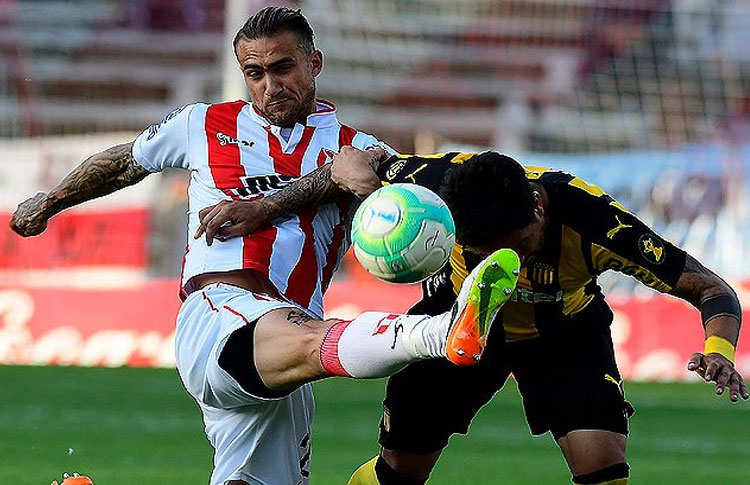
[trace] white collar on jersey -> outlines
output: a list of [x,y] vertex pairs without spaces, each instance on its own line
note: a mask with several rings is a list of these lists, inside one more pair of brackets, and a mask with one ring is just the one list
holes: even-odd
[[[335,105],[331,102],[320,98],[316,98],[316,111],[307,116],[306,126],[312,126],[318,128],[322,128],[328,126],[338,126],[338,122],[336,114],[337,110]],[[272,131],[276,132],[280,132],[280,127],[273,125],[253,107],[250,111],[253,119],[262,126],[267,127],[271,127]]]

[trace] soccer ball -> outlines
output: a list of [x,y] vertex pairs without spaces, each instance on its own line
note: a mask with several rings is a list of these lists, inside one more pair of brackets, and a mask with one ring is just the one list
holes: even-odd
[[381,188],[369,195],[355,213],[352,229],[352,242],[355,255],[360,263],[368,272],[385,281],[397,283],[413,283],[423,280],[438,271],[449,258],[455,241],[455,225],[448,207],[440,197],[427,188],[412,184],[393,184]]

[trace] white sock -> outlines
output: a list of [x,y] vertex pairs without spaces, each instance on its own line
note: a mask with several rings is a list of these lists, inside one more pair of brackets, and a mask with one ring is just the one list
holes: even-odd
[[450,312],[435,316],[394,314],[379,312],[365,312],[351,321],[343,321],[335,324],[325,336],[320,349],[321,362],[325,370],[331,374],[361,378],[372,378],[390,376],[411,362],[422,359],[444,357],[446,341],[450,322]]

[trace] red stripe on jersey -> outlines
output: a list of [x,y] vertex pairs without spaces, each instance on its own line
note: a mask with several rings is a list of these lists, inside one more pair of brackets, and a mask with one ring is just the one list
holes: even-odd
[[333,273],[338,262],[338,255],[345,237],[345,218],[350,204],[338,201],[339,214],[340,222],[334,228],[332,239],[328,247],[325,264],[322,274],[321,289],[325,294],[332,279]]
[[248,268],[258,270],[267,277],[269,276],[269,269],[273,245],[277,234],[277,228],[272,226],[248,236],[243,236],[243,268]]
[[237,130],[237,119],[240,112],[246,104],[243,100],[229,103],[214,104],[209,107],[206,114],[205,128],[208,145],[208,164],[216,187],[235,200],[238,196],[228,190],[242,187],[241,178],[246,176],[245,170],[241,164],[239,144],[223,142],[216,136],[220,134],[236,139],[238,135]]
[[300,227],[305,237],[299,261],[290,274],[286,291],[285,296],[295,302],[306,308],[308,306],[317,285],[317,260],[314,247],[314,237],[312,221],[317,211],[314,209],[306,209],[299,214]]
[[268,133],[269,153],[274,161],[274,171],[278,174],[297,177],[301,176],[302,160],[312,138],[315,128],[311,126],[306,126],[300,139],[292,153],[288,154],[284,153],[278,138],[269,129]]
[[358,131],[346,125],[341,124],[339,134],[339,149],[344,146],[351,145],[353,139],[357,132]]

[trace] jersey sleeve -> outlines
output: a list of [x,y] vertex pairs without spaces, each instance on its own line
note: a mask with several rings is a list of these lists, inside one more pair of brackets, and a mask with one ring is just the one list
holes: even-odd
[[595,275],[608,270],[615,270],[633,277],[642,283],[661,292],[668,292],[675,286],[685,267],[686,255],[685,251],[664,238],[596,186],[588,184],[574,177],[572,184],[578,183],[580,188],[587,192],[593,192],[592,197],[586,205],[579,207],[588,221],[589,230],[587,234],[590,245],[588,250],[584,247],[585,256]]
[[353,138],[351,144],[352,146],[361,150],[369,150],[375,148],[381,148],[386,151],[390,155],[395,155],[397,152],[386,143],[373,136],[363,132],[357,132]]
[[133,156],[138,163],[151,172],[160,172],[167,168],[176,168],[189,169],[189,163],[188,153],[190,129],[190,120],[191,114],[196,105],[192,104],[178,108],[166,115],[161,122],[151,125],[136,138],[133,147]]

